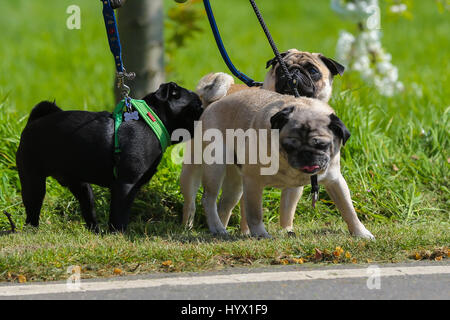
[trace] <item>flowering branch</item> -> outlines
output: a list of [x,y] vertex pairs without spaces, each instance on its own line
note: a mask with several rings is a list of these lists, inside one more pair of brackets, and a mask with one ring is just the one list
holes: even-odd
[[[349,70],[353,70],[359,72],[363,80],[373,85],[378,89],[380,93],[386,96],[392,96],[404,89],[403,83],[398,80],[398,69],[391,62],[392,56],[382,47],[381,40],[382,35],[380,29],[381,25],[380,18],[380,8],[378,4],[378,0],[331,0],[331,5],[332,9],[345,19],[350,20],[356,23],[358,27],[358,33],[354,35],[346,31],[341,31],[337,45],[337,57]],[[391,8],[391,12],[402,12],[407,9],[405,4],[400,3]]]

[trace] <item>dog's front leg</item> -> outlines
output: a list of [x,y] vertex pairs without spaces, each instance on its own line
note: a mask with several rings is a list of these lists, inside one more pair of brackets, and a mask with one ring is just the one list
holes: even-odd
[[255,237],[270,238],[270,236],[266,230],[264,225],[263,218],[263,214],[262,199],[263,194],[264,186],[260,184],[252,178],[244,176],[243,183],[243,202],[247,223],[250,230],[251,235]]
[[350,233],[355,236],[370,239],[375,239],[373,235],[368,231],[358,218],[354,208],[352,202],[349,189],[347,184],[343,176],[339,173],[333,180],[324,182],[325,183],[325,187],[332,200],[333,200],[348,226]]
[[293,232],[293,222],[297,204],[303,192],[303,187],[299,187],[297,188],[287,188],[283,189],[281,193],[280,212],[280,224],[283,229],[289,233]]

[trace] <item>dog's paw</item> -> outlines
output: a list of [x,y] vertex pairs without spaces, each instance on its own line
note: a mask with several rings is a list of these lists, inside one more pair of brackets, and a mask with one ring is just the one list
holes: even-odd
[[255,232],[251,232],[251,236],[259,239],[271,239],[272,237],[268,232],[264,230],[265,231]]
[[351,232],[353,236],[360,238],[372,240],[375,240],[375,238],[370,231],[369,231],[364,227],[360,228],[360,229],[353,232]]
[[228,233],[224,227],[220,227],[219,226],[215,227],[210,227],[210,232],[215,236],[228,236]]
[[287,236],[291,238],[293,238],[297,237],[296,233],[293,231],[287,231]]
[[265,233],[257,235],[253,235],[252,233],[252,236],[258,239],[271,239],[273,238],[269,233],[265,232]]
[[266,230],[263,223],[259,223],[259,224],[252,226],[249,225],[251,236],[253,237],[266,239],[271,238],[271,237],[267,231]]

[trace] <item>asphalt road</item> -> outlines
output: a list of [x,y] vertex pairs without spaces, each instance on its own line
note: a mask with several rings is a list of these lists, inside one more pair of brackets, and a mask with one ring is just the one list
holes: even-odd
[[445,261],[438,263],[417,263],[380,265],[378,270],[375,266],[358,266],[320,267],[282,266],[260,269],[233,269],[222,272],[208,273],[190,273],[154,275],[92,280],[81,280],[79,291],[67,292],[65,282],[12,285],[6,284],[0,285],[0,299],[82,299],[102,299],[201,300],[269,300],[330,299],[334,300],[347,299],[439,299],[450,300],[450,263]]

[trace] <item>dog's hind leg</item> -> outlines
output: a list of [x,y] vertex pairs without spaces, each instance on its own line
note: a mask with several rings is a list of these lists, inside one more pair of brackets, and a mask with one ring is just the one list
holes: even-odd
[[115,181],[111,189],[111,201],[110,210],[109,225],[110,231],[115,232],[123,232],[126,230],[129,220],[131,206],[138,191],[140,187],[137,183],[124,183],[119,181]]
[[99,232],[98,224],[97,222],[94,205],[94,197],[91,185],[87,183],[72,183],[68,185],[69,189],[77,199],[79,201],[82,215],[86,223],[88,229],[97,233]]
[[187,228],[191,229],[193,226],[196,208],[196,195],[201,183],[202,173],[202,169],[201,165],[189,164],[190,165],[184,164],[182,170],[180,177],[180,181],[181,191],[183,195],[184,199],[183,208],[183,218],[182,222]]
[[39,225],[39,221],[40,213],[43,201],[46,191],[46,178],[40,175],[30,174],[24,174],[19,169],[19,173],[21,184],[21,190],[23,203],[25,207],[26,211],[26,223],[36,227],[40,226]]
[[212,164],[210,165],[203,165],[203,182],[204,192],[202,201],[207,219],[209,229],[213,234],[226,235],[227,232],[219,217],[217,209],[217,199],[221,188],[225,173],[226,168],[226,164]]
[[242,178],[239,171],[238,167],[234,165],[227,165],[226,172],[222,186],[222,194],[219,202],[218,209],[219,216],[221,221],[225,228],[228,224],[233,209],[239,201],[242,195]]

